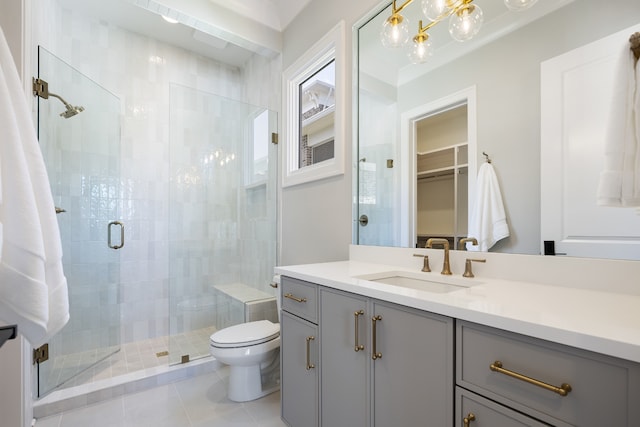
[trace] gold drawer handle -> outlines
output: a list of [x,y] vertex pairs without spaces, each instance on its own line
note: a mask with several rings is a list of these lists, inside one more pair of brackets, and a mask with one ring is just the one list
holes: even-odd
[[364,310],[354,311],[355,325],[355,330],[354,334],[355,338],[355,342],[354,351],[357,352],[364,350],[364,345],[360,344],[359,343],[359,316],[364,315]]
[[558,394],[561,396],[567,396],[570,391],[572,391],[572,387],[568,384],[564,383],[559,387],[543,382],[521,374],[516,372],[505,369],[500,361],[496,361],[490,365],[490,370],[496,372],[501,373],[506,375],[517,379],[537,386],[553,392]]
[[378,315],[373,317],[372,318],[372,347],[373,345],[372,354],[372,359],[375,360],[379,359],[382,357],[382,353],[378,352],[377,351],[377,321],[381,321],[382,320],[382,316]]
[[476,418],[475,414],[471,413],[469,413],[463,420],[463,427],[469,427],[471,422],[476,420]]
[[310,341],[315,340],[315,336],[308,336],[306,339],[306,370],[309,370],[315,368],[315,365],[310,362]]
[[288,293],[284,295],[284,297],[295,301],[301,303],[306,303],[308,299],[304,298],[298,298],[293,295],[294,294]]

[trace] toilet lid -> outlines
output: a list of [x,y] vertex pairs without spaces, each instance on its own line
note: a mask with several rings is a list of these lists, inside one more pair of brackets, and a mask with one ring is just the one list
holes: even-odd
[[211,335],[210,340],[211,345],[218,347],[241,347],[255,345],[274,339],[279,335],[279,324],[275,324],[267,320],[261,320],[235,325],[221,330]]

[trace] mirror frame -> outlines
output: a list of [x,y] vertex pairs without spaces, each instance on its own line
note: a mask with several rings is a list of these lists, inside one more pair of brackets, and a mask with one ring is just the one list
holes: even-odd
[[[285,133],[282,163],[282,188],[339,175],[344,174],[345,148],[345,127],[344,123],[345,101],[345,24],[341,21],[321,39],[317,42],[303,55],[283,72],[283,128]],[[335,58],[335,109],[334,132],[334,158],[304,167],[299,167],[299,142],[300,138],[299,117],[300,111],[299,86]]]

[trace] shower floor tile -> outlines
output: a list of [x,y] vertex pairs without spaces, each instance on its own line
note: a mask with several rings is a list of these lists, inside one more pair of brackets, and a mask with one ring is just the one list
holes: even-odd
[[[166,336],[122,344],[120,350],[74,377],[64,383],[60,388],[65,388],[88,384],[100,380],[108,379],[140,370],[171,364],[180,363],[183,355],[189,355],[190,361],[209,355],[209,336],[217,330],[213,326],[181,334],[170,337]],[[59,356],[49,360],[51,372],[49,376],[51,382],[55,384],[75,370],[78,363],[88,365],[99,358],[98,352],[95,350],[86,352]]]

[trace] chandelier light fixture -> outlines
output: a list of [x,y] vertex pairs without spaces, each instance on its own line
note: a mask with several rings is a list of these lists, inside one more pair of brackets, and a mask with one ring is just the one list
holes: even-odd
[[[471,0],[422,0],[422,12],[429,21],[427,25],[423,26],[423,21],[419,20],[418,32],[412,39],[412,46],[408,54],[412,63],[417,64],[425,62],[433,53],[432,45],[427,31],[434,26],[449,17],[449,33],[454,40],[462,42],[472,39],[480,30],[484,18],[482,9]],[[403,9],[413,2],[413,0],[407,0],[398,8],[395,0],[392,3],[392,14],[384,22],[380,35],[383,46],[389,48],[397,48],[406,46],[410,39],[409,20],[401,14]],[[506,7],[513,11],[523,11],[534,5],[538,0],[504,0]]]

